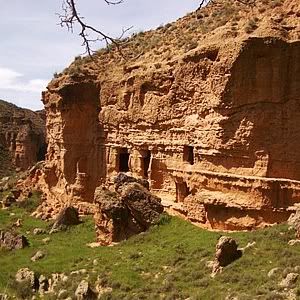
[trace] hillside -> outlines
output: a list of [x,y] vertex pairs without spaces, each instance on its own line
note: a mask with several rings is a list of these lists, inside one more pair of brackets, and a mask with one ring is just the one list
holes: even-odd
[[34,112],[28,109],[19,108],[15,105],[0,99],[0,178],[11,173],[17,168],[26,169],[34,164],[35,162],[44,158],[45,150],[45,116],[43,111],[38,112]]
[[[73,63],[51,81],[43,95],[48,143],[46,162],[32,169],[28,177],[14,189],[0,192],[3,208],[0,212],[0,241],[4,245],[0,250],[0,291],[17,299],[84,299],[79,293],[86,293],[85,299],[223,300],[294,300],[300,298],[300,243],[299,211],[294,217],[293,227],[285,221],[300,207],[300,9],[299,0],[257,0],[254,5],[245,5],[238,1],[216,0],[206,7],[154,30],[138,33],[120,43],[120,48],[101,49],[91,57],[76,57]],[[22,112],[15,123],[13,106],[5,105],[2,121],[2,139],[13,143],[13,158],[25,158],[30,134],[40,132],[37,125],[26,121],[29,112]],[[216,244],[222,234],[235,238],[240,248],[237,256],[218,273],[212,273],[214,260],[221,256]],[[61,227],[52,226],[54,218],[63,219],[67,209],[72,210],[76,225],[71,226],[67,217]],[[18,128],[15,124],[25,123],[25,133],[19,135]],[[15,240],[24,242],[24,249],[17,249]],[[160,215],[150,222],[155,206]],[[232,253],[224,248],[225,256],[231,257]]]
[[151,189],[178,213],[204,227],[219,229],[251,229],[285,221],[300,201],[299,105],[300,63],[299,55],[300,43],[300,9],[297,0],[255,1],[256,5],[246,5],[236,1],[225,1],[219,0],[174,22],[147,32],[141,32],[124,41],[118,50],[114,47],[100,50],[92,57],[76,58],[74,62],[50,82],[43,98],[48,118],[49,154],[46,164],[47,175],[43,188],[51,213],[56,214],[51,207],[57,202],[66,203],[93,202],[94,192],[100,182],[109,185],[119,171],[131,172],[135,176],[149,180]]
[[116,66],[124,66],[124,71],[130,71],[132,63],[135,73],[139,70],[138,65],[143,64],[143,70],[154,68],[158,70],[167,68],[176,63],[181,56],[192,50],[213,45],[228,44],[232,41],[246,40],[250,37],[264,37],[269,36],[275,38],[293,41],[300,39],[299,32],[299,22],[300,12],[298,0],[260,0],[254,1],[255,5],[245,5],[236,1],[217,0],[205,7],[173,22],[149,31],[136,33],[131,37],[121,42],[121,52],[113,46],[109,49],[100,49],[93,57],[94,62],[88,57],[83,58],[77,57],[74,62],[59,75],[69,74],[74,77],[89,73],[98,76],[98,80],[104,79],[109,74],[116,76],[116,72],[123,72]]
[[[91,289],[99,294],[99,299],[130,299],[211,300],[237,299],[244,300],[273,300],[298,299],[300,295],[300,278],[285,288],[281,283],[289,273],[300,274],[300,244],[288,245],[288,241],[294,238],[294,230],[288,230],[288,225],[278,225],[274,227],[253,232],[225,233],[237,240],[241,248],[249,244],[253,245],[246,249],[242,257],[223,269],[222,273],[212,278],[211,273],[210,262],[214,259],[215,245],[222,232],[210,232],[196,227],[189,223],[178,218],[165,217],[148,232],[139,235],[112,247],[91,248],[87,245],[95,241],[95,235],[91,218],[84,218],[82,224],[70,227],[65,231],[49,235],[50,223],[32,218],[26,208],[22,209],[14,206],[5,211],[0,211],[0,230],[11,227],[18,219],[22,219],[22,227],[15,229],[29,239],[30,247],[15,251],[0,250],[1,271],[0,276],[0,292],[22,299],[31,299],[32,295],[40,295],[40,299],[81,299],[74,296],[81,280],[89,281]],[[41,285],[40,292],[33,293],[29,283],[16,283],[14,279],[16,272],[21,268],[28,268],[35,272],[41,283],[48,281],[49,285]],[[33,263],[30,258],[38,251],[45,253],[44,257]],[[44,230],[40,235],[33,234],[36,227]]]

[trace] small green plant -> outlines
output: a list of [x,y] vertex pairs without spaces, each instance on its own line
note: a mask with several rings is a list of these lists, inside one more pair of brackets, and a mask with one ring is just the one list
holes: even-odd
[[156,223],[156,225],[165,225],[170,223],[171,221],[171,216],[165,213],[163,213],[163,215],[162,213]]

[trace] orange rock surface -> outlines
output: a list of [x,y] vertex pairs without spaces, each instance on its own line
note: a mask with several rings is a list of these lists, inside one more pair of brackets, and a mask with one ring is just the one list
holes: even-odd
[[0,175],[5,175],[10,167],[16,167],[25,170],[30,167],[38,161],[43,160],[46,152],[45,129],[45,113],[42,111],[35,112],[27,109],[20,108],[10,103],[0,100],[0,150],[3,149],[8,150],[9,154],[8,161],[0,161]]
[[95,189],[102,184],[110,185],[114,176],[120,171],[129,172],[134,176],[149,179],[151,191],[160,196],[168,208],[203,226],[220,229],[250,229],[286,220],[300,199],[300,9],[298,1],[285,0],[275,5],[261,3],[254,7],[220,1],[156,30],[138,34],[128,40],[122,48],[122,56],[116,49],[108,53],[102,49],[93,58],[77,59],[57,78],[52,81],[43,96],[47,117],[47,135],[49,143],[42,187],[50,208],[52,203],[92,203]]

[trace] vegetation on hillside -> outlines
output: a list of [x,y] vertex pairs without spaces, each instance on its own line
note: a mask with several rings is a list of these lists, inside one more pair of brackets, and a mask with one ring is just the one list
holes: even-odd
[[[94,225],[91,217],[84,218],[83,223],[72,227],[65,231],[53,234],[33,235],[33,229],[38,227],[49,231],[50,224],[46,222],[30,217],[28,209],[15,206],[8,209],[0,211],[0,229],[8,228],[18,219],[22,220],[22,226],[15,230],[26,235],[30,243],[30,247],[14,251],[0,250],[0,291],[16,295],[21,299],[24,295],[24,287],[18,288],[14,281],[14,276],[18,269],[28,267],[37,273],[49,276],[54,273],[65,273],[70,279],[57,288],[67,289],[69,295],[73,295],[80,281],[85,278],[93,285],[98,277],[103,287],[109,288],[101,299],[231,299],[236,296],[240,299],[285,299],[279,294],[284,290],[278,284],[287,273],[300,269],[300,245],[288,246],[287,242],[294,237],[294,232],[288,229],[287,225],[280,225],[267,229],[250,232],[242,232],[226,234],[236,239],[242,248],[250,242],[255,242],[254,246],[246,250],[241,258],[225,268],[223,272],[214,278],[210,276],[211,270],[207,265],[214,257],[215,245],[221,233],[200,229],[185,221],[176,217],[164,216],[156,226],[152,227],[150,231],[136,236],[113,247],[89,248],[87,244],[95,241]],[[43,250],[47,255],[42,259],[32,263],[30,259],[37,250]],[[268,277],[268,272],[274,268],[279,268],[274,276]],[[300,295],[300,283],[294,287],[294,293]],[[83,270],[87,270],[80,274],[69,275],[73,271]],[[50,243],[44,244],[43,238],[50,236]],[[50,293],[45,299],[56,299]],[[30,203],[37,201],[35,197]]]

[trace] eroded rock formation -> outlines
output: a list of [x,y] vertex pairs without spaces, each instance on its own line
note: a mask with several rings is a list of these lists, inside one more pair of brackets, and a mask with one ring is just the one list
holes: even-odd
[[134,178],[121,173],[115,178],[115,192],[102,187],[97,187],[94,198],[96,207],[95,220],[98,242],[102,245],[109,245],[115,242],[119,242],[135,234],[145,231],[158,220],[160,215],[164,209],[161,203],[161,199],[149,192],[147,181]]
[[24,170],[34,165],[36,162],[44,159],[46,151],[45,128],[45,111],[40,111],[34,112],[30,110],[20,108],[14,105],[1,100],[0,101],[0,176],[7,174],[8,171],[16,167]]
[[[120,172],[129,172],[134,176],[148,180],[152,192],[160,196],[167,207],[206,227],[224,229],[249,229],[286,220],[296,203],[300,202],[300,154],[299,150],[300,130],[300,17],[300,8],[296,1],[287,0],[258,12],[259,7],[241,6],[233,1],[230,7],[230,16],[222,24],[216,25],[208,35],[201,29],[216,9],[228,8],[228,1],[220,1],[161,29],[137,35],[124,46],[123,53],[130,59],[124,60],[117,51],[106,53],[100,51],[93,61],[86,59],[77,60],[57,78],[52,81],[43,96],[47,117],[47,132],[49,144],[46,160],[43,189],[49,204],[54,203],[92,203],[95,188],[101,184],[112,185],[112,179]],[[260,16],[251,32],[245,27],[254,16]],[[180,46],[184,35],[197,44]],[[152,47],[144,43],[155,40],[156,44]],[[283,15],[285,22],[275,16]]]
[[17,233],[10,231],[0,231],[0,248],[4,248],[9,250],[13,250],[22,249],[30,245],[26,237],[22,235],[18,235]]
[[236,241],[233,239],[229,237],[225,236],[221,236],[218,241],[216,245],[216,250],[214,264],[213,262],[212,276],[214,276],[218,273],[221,272],[223,267],[225,267],[230,264],[234,261],[238,259],[242,256],[242,251],[238,249],[238,245]]

